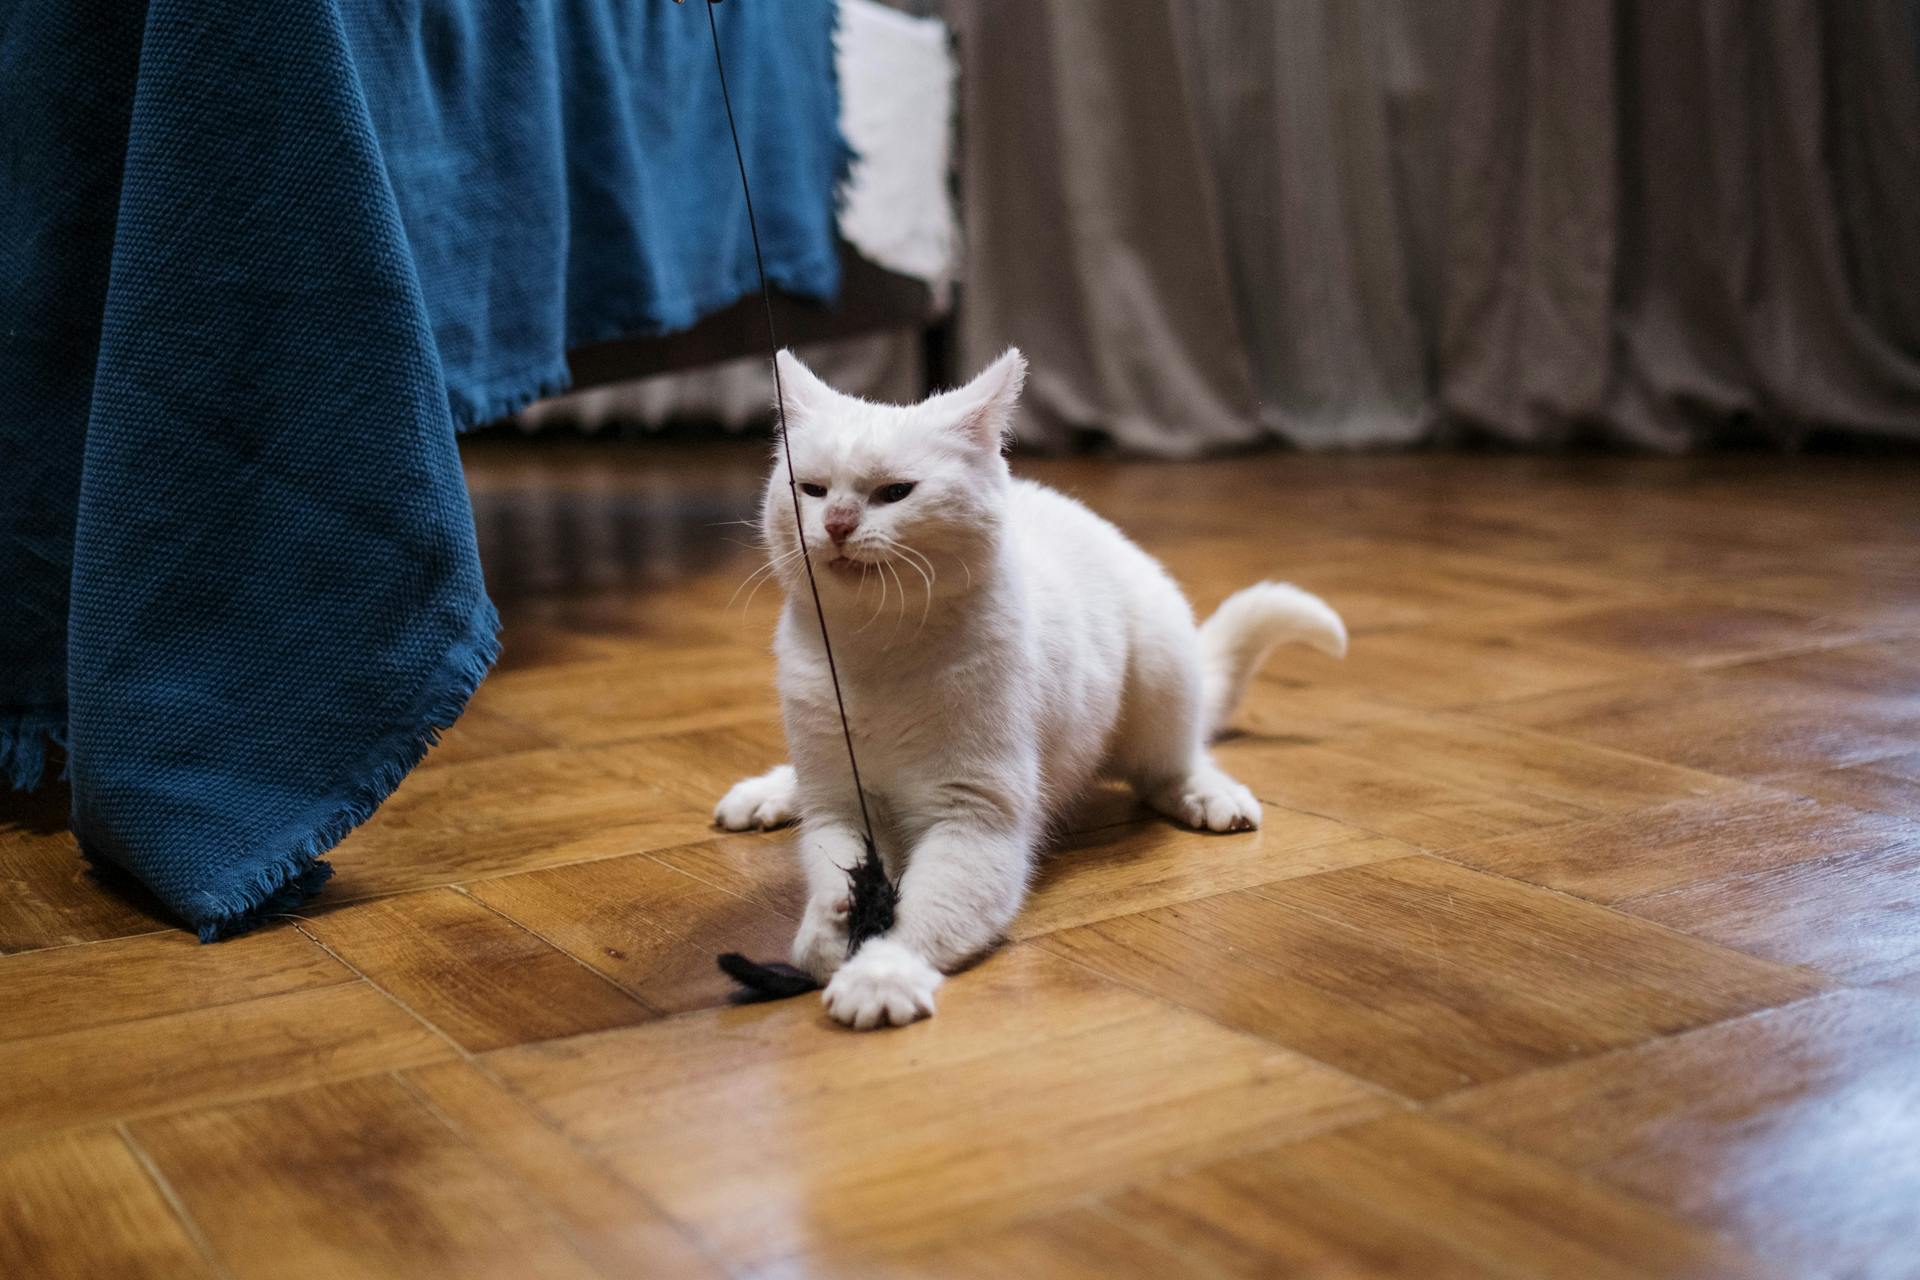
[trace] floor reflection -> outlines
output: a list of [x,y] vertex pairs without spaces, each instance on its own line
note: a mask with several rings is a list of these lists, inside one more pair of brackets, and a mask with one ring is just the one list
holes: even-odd
[[766,445],[756,440],[681,442],[486,436],[464,441],[462,451],[472,496],[478,541],[489,592],[503,609],[532,598],[676,584],[747,555],[755,542],[754,519],[766,467]]

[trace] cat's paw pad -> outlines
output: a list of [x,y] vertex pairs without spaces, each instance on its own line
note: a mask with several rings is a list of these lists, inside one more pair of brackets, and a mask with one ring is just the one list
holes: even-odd
[[825,989],[823,1000],[828,1013],[839,1022],[863,1030],[886,1025],[902,1026],[935,1012],[934,993],[943,981],[942,974],[923,958],[899,944],[878,937],[866,943],[853,959],[840,968]]
[[1247,787],[1222,773],[1192,776],[1178,789],[1171,806],[1172,814],[1192,827],[1217,832],[1251,832],[1259,826],[1262,813],[1260,803]]
[[734,785],[716,807],[714,817],[716,824],[725,829],[735,831],[775,828],[793,822],[797,815],[796,780],[792,766],[782,765],[766,774],[746,779]]

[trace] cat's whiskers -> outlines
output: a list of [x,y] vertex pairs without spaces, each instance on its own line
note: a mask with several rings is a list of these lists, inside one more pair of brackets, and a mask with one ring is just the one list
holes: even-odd
[[729,597],[725,607],[730,610],[738,600],[741,592],[773,570],[775,561],[770,558],[757,565],[736,587]]
[[902,624],[907,601],[907,593],[903,583],[891,561],[881,561],[881,567],[892,575],[899,590],[899,601],[896,611],[896,621],[888,640],[889,648],[898,636],[899,629]]
[[[880,615],[888,595],[886,577],[882,566],[882,571],[876,574],[880,587],[880,596],[873,613],[853,634],[858,634],[867,630]],[[856,595],[863,592],[869,569],[877,566],[872,562],[861,561],[861,583]]]
[[780,555],[771,557],[752,572],[737,586],[727,602],[726,608],[730,610],[742,591],[752,585],[753,589],[742,606],[743,613],[750,608],[753,600],[761,586],[774,575],[777,570],[800,555],[800,550],[796,548]]
[[[893,552],[921,577],[925,586],[925,597],[921,622],[915,636],[923,632],[929,619],[937,572],[930,557],[905,544],[896,538],[889,537],[887,549]],[[904,585],[902,591],[904,601]]]

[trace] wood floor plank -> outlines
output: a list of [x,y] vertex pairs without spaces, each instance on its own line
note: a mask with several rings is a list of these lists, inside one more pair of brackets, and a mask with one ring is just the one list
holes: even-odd
[[1920,823],[1773,791],[1756,791],[1747,795],[1715,795],[1539,831],[1531,831],[1456,847],[1445,853],[1448,860],[1612,904],[1702,882],[1808,861],[1920,847]]
[[1839,645],[1750,664],[1741,671],[1754,677],[1797,680],[1839,691],[1853,698],[1876,700],[1896,722],[1911,730],[1920,728],[1920,635],[1909,634],[1882,638],[1857,644]]
[[0,958],[0,1043],[124,1023],[295,991],[352,982],[355,975],[290,926],[270,926],[215,947],[204,947],[194,935],[177,930],[125,939],[36,951]]
[[[753,1265],[807,1249],[904,1247],[1057,1207],[1081,1194],[1148,1176],[1236,1142],[1272,1141],[1346,1123],[1390,1108],[1382,1096],[1301,1057],[1101,983],[1068,965],[1021,949],[949,981],[939,1018],[881,1036],[820,1033],[817,1007],[801,1017],[792,1004],[705,1014],[552,1047],[503,1051],[486,1061],[676,1218],[690,1222],[732,1262]],[[784,1042],[784,1054],[745,1053],[761,1037]],[[656,1045],[679,1060],[661,1062]]]
[[1868,627],[1892,627],[1911,632],[1920,627],[1920,572],[1912,564],[1910,537],[1905,547],[1896,547],[1875,563],[1859,563],[1857,545],[1850,563],[1835,564],[1827,557],[1811,556],[1796,562],[1775,563],[1754,568],[1738,580],[1735,590],[1745,598],[1814,610]]
[[[777,1098],[756,1103],[746,1091],[724,1088],[668,1098],[596,1144],[617,1169],[740,1261],[751,1262],[822,1244],[898,1245],[1008,1220],[1093,1189],[1181,1163],[1239,1136],[1266,1139],[1341,1123],[1386,1105],[1341,1077],[1253,1038],[1235,1036],[1197,1018],[1154,1014],[1034,1046],[1020,1062],[976,1058],[957,1070],[899,1077],[847,1090],[831,1077],[812,1080],[802,1106]],[[784,1171],[777,1183],[765,1175],[769,1164]],[[1070,1098],[1073,1121],[1057,1122]]]
[[[1554,525],[1547,540],[1533,535],[1524,546],[1496,537],[1484,547],[1447,547],[1374,538],[1364,541],[1356,552],[1355,562],[1361,569],[1384,553],[1396,566],[1403,582],[1436,581],[1455,591],[1471,588],[1498,595],[1463,612],[1479,622],[1564,614],[1605,604],[1622,605],[1659,596],[1661,589],[1596,557],[1570,554],[1565,545],[1565,525]],[[1536,521],[1540,511],[1534,502],[1507,504],[1504,509]]]
[[[618,657],[620,646],[592,633],[596,629],[554,620],[555,611],[566,612],[566,598],[554,599],[535,594],[510,599],[500,636],[501,651],[494,668],[493,677]],[[496,715],[491,705],[495,683],[492,676],[476,693],[470,705]],[[632,607],[631,597],[626,598],[627,607]]]
[[779,831],[716,835],[694,843],[657,851],[648,856],[692,877],[753,902],[778,916],[797,921],[806,900],[806,884],[792,844],[796,832],[790,827]]
[[[1185,524],[1161,537],[1148,539],[1148,548],[1163,564],[1195,603],[1197,613],[1204,618],[1229,594],[1264,578],[1284,579],[1327,598],[1339,600],[1341,614],[1351,633],[1368,635],[1430,624],[1472,604],[1488,605],[1488,592],[1449,590],[1449,584],[1430,580],[1409,585],[1403,573],[1387,580],[1377,564],[1370,569],[1364,562],[1371,545],[1359,539],[1316,541],[1297,547],[1275,548],[1267,564],[1250,563],[1245,536],[1224,530],[1209,536]],[[1493,603],[1508,602],[1507,592],[1495,593]],[[1144,521],[1137,517],[1128,522],[1138,530]]]
[[316,1087],[278,1097],[140,1121],[130,1129],[201,1229],[228,1273],[237,1278],[379,1275],[596,1277],[598,1273],[562,1225],[495,1162],[467,1144],[420,1096],[389,1075]]
[[1179,1251],[1150,1238],[1100,1205],[1069,1208],[1005,1228],[967,1233],[960,1241],[885,1256],[836,1251],[790,1257],[746,1273],[754,1280],[990,1280],[1012,1277],[1046,1277],[1050,1280],[1157,1280],[1172,1276],[1214,1280],[1234,1274],[1200,1257],[1197,1250]]
[[1420,719],[1356,730],[1320,746],[1269,745],[1247,738],[1222,743],[1218,753],[1223,764],[1270,802],[1321,815],[1434,851],[1518,832],[1553,827],[1602,814],[1655,806],[1678,798],[1738,790],[1737,783],[1706,773],[1550,736],[1474,716],[1432,713]]
[[116,1130],[98,1129],[56,1135],[0,1149],[0,1274],[21,1277],[106,1277],[161,1280],[216,1275],[156,1186]]
[[1869,696],[1738,667],[1707,673],[1688,673],[1545,696],[1486,708],[1487,716],[1587,742],[1736,778],[1765,779],[1877,760],[1911,751],[1913,729],[1902,708]]
[[1607,909],[1418,856],[1308,876],[1050,935],[1040,945],[1130,984],[1413,1097],[1424,1098],[1798,998],[1821,987],[1813,977],[1666,932]]
[[1289,652],[1249,682],[1245,697],[1229,718],[1229,736],[1247,736],[1267,742],[1310,743],[1324,741],[1352,728],[1409,718],[1420,711],[1364,690],[1356,681],[1334,686],[1324,680],[1324,668],[1318,665],[1305,672]]
[[1720,1230],[1794,1275],[1911,1276],[1920,1232],[1920,1084],[1920,999],[1891,990],[1842,992],[1462,1094],[1441,1105],[1441,1111],[1510,1144],[1586,1172]]
[[152,1113],[279,1092],[318,1082],[412,1066],[453,1055],[451,1046],[363,982],[354,981],[139,1020],[0,1044],[0,1136]]
[[736,724],[767,723],[778,719],[770,654],[730,649],[699,649],[678,654],[648,651],[646,662],[617,660],[571,664],[515,674],[492,684],[491,709],[523,723],[538,725],[567,745],[582,746],[644,738]]
[[763,773],[787,759],[785,739],[777,716],[766,716],[742,723],[650,737],[643,745],[602,753],[607,765],[643,784],[656,787],[683,800],[692,814],[710,816],[719,800],[736,781]]
[[1282,879],[1406,855],[1413,850],[1399,842],[1372,836],[1323,818],[1267,806],[1259,831],[1223,835],[1185,830],[1161,819],[1092,831],[1074,837],[1042,860],[1031,896],[1010,930],[1012,937],[1023,938]]
[[1891,849],[1820,856],[1774,868],[1708,880],[1620,902],[1619,909],[1743,951],[1785,963],[1804,965],[1853,983],[1874,983],[1920,969],[1920,840],[1909,839]]
[[1517,639],[1522,644],[1539,635],[1582,645],[1706,668],[1856,640],[1871,630],[1855,622],[1818,611],[1697,595],[1611,606],[1565,615],[1521,629]]
[[535,932],[616,983],[654,1013],[672,1013],[724,1004],[734,986],[716,967],[715,956],[733,950],[775,960],[786,956],[795,929],[791,920],[642,854],[490,880],[470,887],[474,897]]
[[85,862],[68,828],[69,794],[66,785],[56,782],[32,793],[0,791],[0,953],[124,937],[174,928],[174,922],[157,900],[126,877],[104,879]]
[[683,843],[710,835],[710,811],[635,778],[631,760],[617,748],[567,749],[529,752],[419,771],[329,856],[337,872],[324,891],[323,903],[431,887]]
[[[512,656],[511,670],[617,657],[639,650],[677,654],[726,648],[764,651],[778,613],[777,587],[769,585],[757,596],[754,608],[745,607],[746,590],[730,602],[735,590],[765,559],[744,548],[726,547],[724,558],[693,573],[666,574],[666,581],[649,584],[608,583],[588,590],[526,594],[512,601],[512,627],[506,632],[503,656]],[[659,608],[660,588],[670,586],[676,607]]]
[[1186,522],[1177,511],[1168,513],[1175,530],[1152,544],[1204,613],[1227,594],[1263,577],[1283,577],[1338,604],[1353,635],[1367,635],[1556,613],[1647,594],[1645,584],[1563,560],[1510,558],[1416,542],[1368,537],[1317,539],[1269,554],[1264,546],[1253,552],[1245,528],[1199,538],[1185,536]]
[[636,1023],[653,1015],[647,1008],[542,939],[461,892],[441,888],[353,903],[315,914],[306,925],[330,949],[417,1015],[472,1052]]
[[1441,625],[1369,636],[1352,645],[1346,659],[1324,674],[1316,673],[1316,683],[1336,692],[1348,691],[1424,709],[1469,707],[1603,684],[1648,674],[1656,668],[1645,659],[1563,644],[1550,639],[1519,639],[1498,628]]
[[1651,1207],[1595,1186],[1546,1161],[1527,1158],[1455,1127],[1402,1114],[1226,1162],[1113,1200],[1111,1210],[1169,1245],[1180,1257],[1218,1257],[1251,1276],[1275,1264],[1328,1271],[1433,1276],[1568,1277],[1763,1276],[1772,1270],[1705,1231],[1675,1222]]
[[510,1092],[468,1062],[446,1062],[409,1071],[403,1076],[488,1164],[504,1171],[563,1225],[573,1243],[604,1276],[721,1277],[725,1274],[681,1229],[631,1187],[624,1184]]
[[1461,1127],[1414,1115],[1397,1114],[1210,1164],[1032,1221],[888,1258],[828,1255],[798,1259],[765,1273],[762,1280],[823,1276],[926,1277],[1072,1276],[1153,1279],[1176,1275],[1250,1280],[1278,1275],[1377,1276],[1528,1280],[1720,1276],[1740,1280],[1782,1274],[1708,1230],[1673,1220],[1650,1205],[1540,1159],[1515,1152]]
[[1800,793],[1836,801],[1859,809],[1900,816],[1920,815],[1920,751],[1880,759],[1868,764],[1790,776],[1779,780],[1777,785]]
[[1522,830],[1555,826],[1590,815],[1582,806],[1536,797],[1505,794],[1497,784],[1462,785],[1403,768],[1381,765],[1331,747],[1237,739],[1222,742],[1215,752],[1224,768],[1246,782],[1265,803],[1327,817],[1347,825],[1430,849],[1440,849]]
[[429,756],[432,767],[492,758],[526,751],[550,748],[556,745],[550,737],[536,729],[492,710],[477,699],[444,734]]
[[1462,788],[1487,787],[1503,795],[1548,805],[1562,805],[1585,814],[1621,812],[1688,797],[1730,793],[1742,789],[1718,776],[1618,752],[1604,750],[1468,715],[1446,714],[1355,733],[1336,742],[1335,749],[1379,767],[1398,768]]
[[846,1088],[926,1070],[951,1070],[978,1055],[1016,1056],[1048,1038],[1088,1031],[1150,1012],[1153,1003],[1138,993],[1029,945],[1009,947],[949,981],[939,990],[939,1015],[902,1031],[865,1036],[839,1031],[815,998],[711,1010],[633,1028],[504,1050],[485,1056],[486,1065],[573,1133],[591,1141],[648,1107],[648,1100],[706,1081],[722,1081],[767,1096],[782,1094],[797,1082],[831,1074]]

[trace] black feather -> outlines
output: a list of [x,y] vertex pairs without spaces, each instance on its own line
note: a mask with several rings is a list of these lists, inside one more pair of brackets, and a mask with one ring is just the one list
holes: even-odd
[[[893,926],[899,890],[889,876],[870,837],[861,861],[846,871],[849,891],[848,940],[849,957],[868,939],[886,934]],[[759,963],[737,953],[724,953],[717,958],[718,967],[740,986],[730,999],[739,1004],[785,999],[819,989],[820,984],[805,972],[785,963]]]
[[724,953],[717,958],[718,967],[739,985],[730,998],[733,1003],[742,1004],[784,999],[817,990],[820,984],[809,975],[793,966],[778,962],[763,964],[753,961],[738,953]]
[[899,896],[897,887],[889,877],[870,837],[865,840],[864,856],[860,863],[846,871],[849,888],[848,953],[849,958],[868,939],[883,935],[892,928]]

